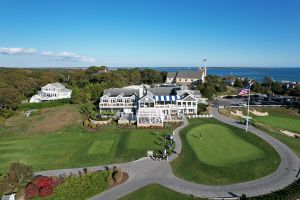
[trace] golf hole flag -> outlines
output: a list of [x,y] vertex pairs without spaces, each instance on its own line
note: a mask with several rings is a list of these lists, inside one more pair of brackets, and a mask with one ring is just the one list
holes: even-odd
[[244,88],[240,89],[238,95],[242,96],[246,95],[250,93],[250,89],[251,85],[248,86]]

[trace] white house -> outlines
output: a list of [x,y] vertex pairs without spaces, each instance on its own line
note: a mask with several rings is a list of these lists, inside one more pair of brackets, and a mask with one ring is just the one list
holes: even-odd
[[137,126],[162,126],[163,122],[175,120],[178,120],[182,115],[195,114],[197,113],[197,104],[204,100],[201,96],[200,92],[196,90],[183,89],[183,87],[173,86],[164,87],[155,87],[151,88],[143,87],[133,89],[131,88],[114,88],[105,90],[100,98],[99,108],[101,113],[103,110],[116,111],[127,114],[132,114],[129,116],[134,116],[133,119],[137,121]]
[[112,89],[108,89],[104,90],[103,95],[100,99],[99,106],[100,113],[103,111],[109,111],[116,112],[118,111],[128,113],[135,113],[137,109],[137,103],[140,95],[143,95],[139,93],[142,92],[142,89],[121,88],[120,88],[110,88]]
[[65,88],[65,86],[60,83],[56,82],[57,83],[50,83],[43,87],[42,87],[40,91],[38,91],[38,94],[30,98],[29,102],[32,103],[37,103],[45,101],[56,100],[62,99],[71,98],[71,96],[72,90]]

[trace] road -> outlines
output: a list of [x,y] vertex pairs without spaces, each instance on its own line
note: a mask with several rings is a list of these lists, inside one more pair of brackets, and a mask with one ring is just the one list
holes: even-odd
[[[138,189],[149,184],[155,183],[160,184],[173,190],[183,193],[201,197],[231,197],[238,195],[246,194],[248,196],[254,196],[269,193],[273,191],[281,189],[288,185],[297,179],[297,174],[300,164],[299,158],[284,144],[265,133],[251,126],[250,125],[249,131],[265,140],[279,153],[282,161],[278,168],[274,173],[256,180],[235,184],[216,186],[206,185],[189,182],[176,177],[173,173],[169,163],[179,155],[173,154],[168,161],[155,161],[149,158],[144,158],[133,162],[110,165],[108,167],[115,166],[120,167],[129,174],[129,178],[126,182],[91,198],[93,200],[112,200],[117,199]],[[220,121],[240,128],[245,128],[244,125],[238,123],[234,120],[226,117],[219,114],[217,107],[223,103],[216,101],[212,113],[215,118]],[[74,173],[76,173],[83,168],[79,168],[75,169],[71,169],[53,170],[35,173],[37,174],[46,175],[56,175]],[[176,151],[181,152],[182,147],[179,135],[179,131],[189,124],[185,118],[183,125],[175,130]],[[104,169],[105,165],[98,167],[90,167],[89,170],[97,170]]]

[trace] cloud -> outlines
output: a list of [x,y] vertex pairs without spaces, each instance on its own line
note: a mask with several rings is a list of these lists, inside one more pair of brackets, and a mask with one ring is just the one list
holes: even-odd
[[0,47],[0,54],[10,55],[23,54],[35,54],[37,51],[35,49],[31,48],[20,48],[16,47],[10,48],[4,47]]
[[69,52],[63,51],[65,52],[55,53],[51,51],[46,51],[41,54],[45,56],[51,57],[57,60],[69,61],[76,62],[96,62],[96,59],[92,57],[83,56],[75,54],[76,53]]

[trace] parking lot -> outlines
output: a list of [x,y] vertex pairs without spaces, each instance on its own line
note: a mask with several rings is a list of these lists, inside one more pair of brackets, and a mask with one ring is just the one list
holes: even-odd
[[[280,96],[279,95],[275,96],[271,96],[254,94],[255,95],[251,95],[250,101],[250,105],[274,105],[293,106],[300,106],[300,97]],[[248,97],[247,95],[245,96],[227,96],[223,97],[223,100],[221,101],[224,106],[244,106],[248,104]]]

